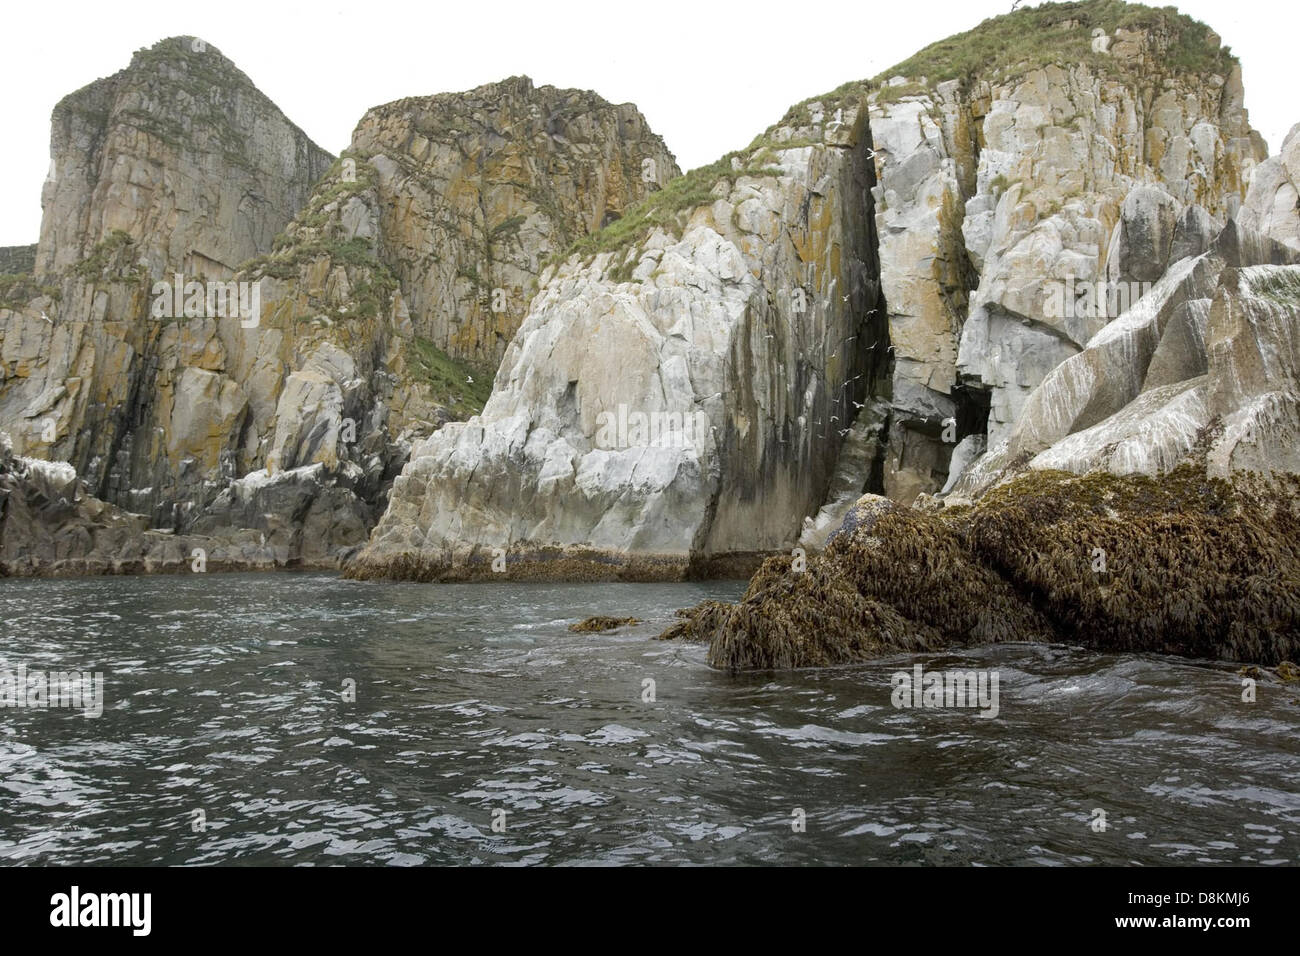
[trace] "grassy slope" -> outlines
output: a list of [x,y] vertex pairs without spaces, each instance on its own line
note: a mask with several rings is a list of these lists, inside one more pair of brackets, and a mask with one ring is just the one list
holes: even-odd
[[[624,250],[659,226],[678,235],[690,211],[710,201],[717,183],[743,174],[760,175],[772,172],[764,161],[763,150],[776,144],[771,135],[778,127],[809,125],[812,104],[819,103],[828,114],[854,103],[893,76],[925,77],[929,84],[955,79],[1006,77],[1047,65],[1085,62],[1105,72],[1124,68],[1120,60],[1091,52],[1091,32],[1099,26],[1112,36],[1115,30],[1166,28],[1179,38],[1165,62],[1167,68],[1178,72],[1225,73],[1235,61],[1227,47],[1219,48],[1210,41],[1210,27],[1178,13],[1173,7],[1156,8],[1114,0],[1084,0],[1080,2],[1049,3],[986,20],[972,30],[936,42],[870,80],[851,81],[830,92],[810,98],[792,106],[780,121],[746,147],[669,182],[663,189],[629,209],[623,218],[575,243],[551,261],[563,261],[576,253],[586,260],[597,253]],[[1058,25],[1071,19],[1081,25],[1068,30]],[[732,159],[739,159],[740,171],[733,169]]]

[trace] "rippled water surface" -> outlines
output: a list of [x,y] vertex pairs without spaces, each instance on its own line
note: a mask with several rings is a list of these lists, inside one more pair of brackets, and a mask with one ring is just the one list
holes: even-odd
[[[1300,692],[1264,680],[1254,704],[1244,703],[1236,668],[1155,657],[1103,655],[1059,646],[1000,646],[942,656],[898,657],[866,667],[731,677],[706,668],[703,647],[652,641],[678,607],[739,594],[744,584],[381,584],[348,582],[324,575],[216,575],[0,582],[0,666],[98,670],[106,675],[105,710],[98,720],[65,710],[0,710],[0,862],[61,864],[784,863],[1297,863],[1300,846]],[[980,668],[999,674],[1000,714],[988,721],[969,710],[894,709],[890,675],[918,663],[929,669]],[[594,613],[634,615],[647,623],[611,634],[572,634],[567,624]],[[343,700],[344,681],[356,681],[356,703]],[[655,702],[642,700],[645,680],[654,680]],[[1094,831],[1097,808],[1106,811],[1106,831]],[[802,809],[806,832],[791,827]]]

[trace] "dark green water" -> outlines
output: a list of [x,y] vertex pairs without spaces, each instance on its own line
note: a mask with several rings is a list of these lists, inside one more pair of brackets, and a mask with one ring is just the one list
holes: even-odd
[[[0,667],[96,670],[106,677],[105,713],[96,720],[68,710],[0,709],[0,861],[10,864],[784,863],[788,864],[1297,863],[1300,850],[1300,692],[1264,681],[1255,703],[1243,703],[1235,668],[1155,657],[1102,655],[1058,646],[1005,646],[825,671],[728,677],[705,667],[703,647],[651,641],[678,607],[739,594],[741,583],[649,585],[387,584],[345,582],[326,575],[217,575],[0,582]],[[929,669],[988,668],[1000,677],[1000,714],[988,721],[969,710],[900,710],[891,706],[890,674],[920,661]],[[648,623],[610,635],[569,634],[567,624],[593,613],[636,615]],[[341,699],[345,679],[357,682],[355,704]],[[1107,830],[1093,830],[1095,809],[1106,810]],[[806,815],[806,832],[792,830],[795,809]],[[655,681],[655,702],[642,701],[646,679]],[[503,810],[505,832],[492,831],[494,812]]]

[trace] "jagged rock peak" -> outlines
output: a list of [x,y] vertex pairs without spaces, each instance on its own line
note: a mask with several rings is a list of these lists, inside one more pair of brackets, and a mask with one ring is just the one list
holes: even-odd
[[318,188],[269,264],[277,273],[314,253],[322,240],[363,243],[399,284],[411,332],[455,359],[471,363],[491,375],[525,313],[541,269],[560,250],[600,229],[680,174],[675,159],[633,104],[613,105],[591,92],[535,85],[526,77],[515,77],[465,92],[406,98],[368,110],[356,128],[351,146]]
[[140,243],[139,256],[155,275],[177,268],[225,275],[240,263],[270,249],[273,237],[291,220],[333,158],[290,121],[221,51],[194,37],[173,37],[136,52],[127,68],[72,93],[57,104],[52,114],[51,167],[42,195],[43,218],[35,273],[55,273],[79,262],[116,231]]

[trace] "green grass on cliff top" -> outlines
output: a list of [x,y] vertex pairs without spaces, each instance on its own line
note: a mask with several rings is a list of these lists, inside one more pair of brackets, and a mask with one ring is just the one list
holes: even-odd
[[[1177,38],[1162,63],[1167,71],[1190,73],[1225,73],[1235,60],[1228,48],[1213,44],[1209,26],[1179,13],[1175,7],[1157,8],[1114,0],[1083,0],[1079,2],[1046,3],[989,19],[973,29],[936,42],[875,77],[877,82],[896,76],[925,77],[931,84],[949,80],[996,76],[1053,64],[1092,63],[1113,69],[1117,64],[1113,57],[1091,53],[1092,29],[1103,28],[1110,37],[1117,30],[1166,30]],[[1072,20],[1080,26],[1067,29],[1062,24]]]
[[598,253],[623,251],[658,227],[679,235],[689,212],[712,201],[717,183],[744,175],[771,175],[778,172],[764,161],[765,147],[807,145],[801,142],[776,143],[771,135],[776,127],[809,125],[811,104],[820,103],[827,114],[855,102],[874,89],[886,100],[914,90],[915,83],[890,94],[890,88],[880,89],[884,80],[895,76],[924,77],[932,84],[954,79],[1003,78],[1048,65],[1087,62],[1105,71],[1125,68],[1121,60],[1091,52],[1092,31],[1099,26],[1112,36],[1117,29],[1164,31],[1176,39],[1162,62],[1167,71],[1187,73],[1226,73],[1235,60],[1228,48],[1214,44],[1209,27],[1169,7],[1157,8],[1115,0],[1080,0],[1076,2],[1047,3],[986,20],[974,29],[934,43],[871,80],[856,80],[790,107],[780,122],[755,139],[747,148],[729,153],[714,162],[683,174],[629,209],[622,218],[574,242],[546,264],[564,261],[576,254],[586,261]]
[[[1080,0],[1076,2],[1047,3],[986,20],[974,29],[936,42],[870,80],[853,80],[830,92],[803,101],[791,107],[777,125],[801,126],[810,123],[810,104],[819,103],[828,114],[859,99],[893,76],[924,77],[930,85],[954,79],[1012,78],[1015,74],[1052,64],[1069,65],[1083,61],[1107,72],[1125,68],[1121,60],[1091,52],[1092,31],[1099,26],[1112,36],[1116,30],[1162,30],[1176,39],[1162,62],[1167,71],[1200,74],[1226,74],[1235,60],[1228,47],[1218,47],[1211,39],[1211,28],[1169,7],[1157,8],[1115,0]],[[677,234],[688,212],[713,200],[712,191],[723,178],[770,173],[761,161],[762,147],[771,144],[771,128],[748,147],[670,181],[664,188],[631,207],[622,218],[578,240],[550,261],[560,262],[577,253],[585,260],[598,253],[625,249],[658,226]],[[742,171],[733,170],[732,159],[739,158]],[[887,88],[877,93],[887,100],[892,98]],[[914,91],[915,83],[899,92]],[[1078,26],[1063,26],[1075,20]]]
[[769,162],[771,148],[792,148],[809,145],[806,141],[775,142],[765,133],[754,140],[746,149],[731,152],[710,164],[697,168],[671,180],[660,189],[629,208],[623,217],[596,231],[581,238],[547,263],[561,262],[576,254],[587,260],[599,253],[624,249],[658,227],[680,236],[686,214],[714,200],[713,190],[724,180],[732,183],[741,176],[759,177],[780,175],[781,170]]

